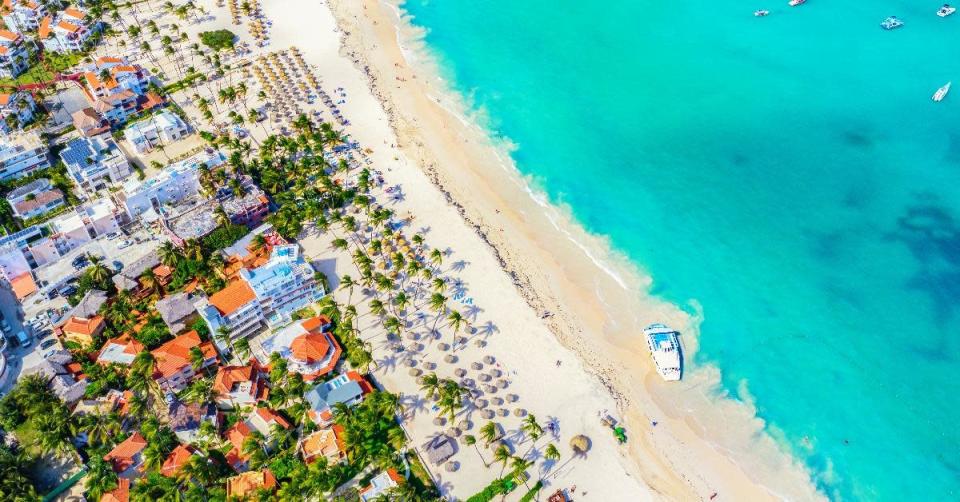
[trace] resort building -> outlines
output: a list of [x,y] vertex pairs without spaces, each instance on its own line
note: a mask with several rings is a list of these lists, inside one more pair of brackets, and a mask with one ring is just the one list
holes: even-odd
[[359,493],[361,502],[371,502],[375,500],[380,500],[380,497],[388,497],[391,489],[397,486],[405,480],[391,467],[375,475],[366,486],[360,488]]
[[101,307],[107,300],[107,296],[106,292],[96,289],[89,289],[77,304],[63,315],[60,320],[53,324],[54,329],[62,329],[65,324],[72,318],[89,319],[98,315]]
[[[341,348],[332,334],[328,332],[332,322],[325,316],[317,316],[304,320],[296,321],[276,331],[260,342],[263,356],[267,358],[269,354],[278,353],[288,362],[288,371],[302,374],[304,381],[312,381],[333,371],[341,356]],[[265,364],[269,361],[261,361]]]
[[78,401],[83,398],[87,387],[89,383],[87,379],[83,377],[82,369],[79,363],[73,361],[71,354],[66,351],[57,351],[45,355],[44,359],[38,364],[22,371],[21,376],[38,375],[48,381],[48,388],[58,397],[69,405]]
[[226,494],[228,500],[245,500],[250,499],[262,490],[273,491],[277,489],[277,481],[272,472],[268,468],[261,471],[252,471],[243,473],[227,479],[226,484]]
[[168,296],[157,301],[155,305],[158,312],[171,333],[176,335],[187,329],[189,323],[195,319],[196,315],[196,311],[186,292],[182,292]]
[[45,141],[35,132],[19,132],[11,134],[0,136],[0,181],[4,181],[25,176],[36,170],[47,168],[51,166],[48,156],[48,147]]
[[217,150],[206,150],[182,161],[169,165],[153,177],[142,181],[134,179],[128,180],[124,186],[121,196],[125,210],[130,219],[134,220],[152,211],[154,219],[159,218],[160,208],[164,205],[174,205],[187,198],[197,196],[201,189],[198,176],[198,168],[202,165],[212,169],[226,162],[226,156]]
[[6,30],[0,29],[0,78],[14,78],[23,73],[29,68],[29,53],[28,46],[23,37],[18,33]]
[[63,256],[80,246],[93,240],[102,235],[119,231],[119,227],[117,209],[110,200],[105,198],[95,200],[84,204],[55,217],[46,224],[51,234],[30,244],[30,252],[38,266],[58,260]]
[[129,502],[130,498],[130,479],[120,478],[117,482],[117,487],[113,490],[104,493],[100,498],[100,502]]
[[[197,372],[217,364],[217,354],[212,342],[202,342],[197,332],[191,330],[170,340],[151,352],[156,360],[156,370],[154,378],[162,390],[169,392],[178,392],[184,388]],[[198,349],[202,358],[198,368],[194,368],[193,349]]]
[[188,464],[193,456],[198,454],[192,446],[180,444],[168,455],[161,467],[160,474],[166,477],[176,477],[180,472],[184,466]]
[[35,0],[4,0],[0,9],[5,26],[10,30],[18,33],[22,33],[36,31],[40,25],[42,19],[48,15],[48,10],[44,4]]
[[[16,129],[22,128],[26,124],[33,120],[36,104],[31,94],[23,91],[18,91],[11,93],[0,93],[0,127],[0,132],[9,133]],[[2,40],[2,30],[0,30],[0,40]],[[2,69],[2,59],[0,59],[0,69]],[[0,53],[2,53],[2,45],[0,45]],[[2,77],[2,71],[0,71],[0,77]]]
[[99,23],[91,19],[87,13],[74,7],[69,7],[54,15],[48,15],[41,19],[40,24],[37,30],[38,37],[46,50],[54,52],[74,52],[82,50],[86,44],[99,29]]
[[327,381],[318,384],[305,393],[305,398],[309,407],[308,414],[313,421],[321,426],[329,426],[334,418],[332,413],[334,405],[342,403],[348,406],[352,406],[361,402],[366,394],[372,391],[370,384],[357,371],[350,371]]
[[[260,330],[265,325],[272,327],[281,326],[291,320],[292,313],[319,300],[325,293],[314,277],[314,271],[300,254],[298,245],[280,245],[272,247],[270,258],[264,263],[254,268],[244,268],[240,270],[235,281],[222,290],[208,297],[201,295],[195,305],[198,312],[214,332],[227,331],[233,339],[245,337]],[[228,349],[218,338],[217,344],[222,352]]]
[[12,209],[14,216],[24,220],[44,214],[65,204],[66,202],[63,192],[53,187],[49,179],[40,178],[15,189],[8,194],[6,199]]
[[218,406],[225,409],[252,405],[267,398],[269,388],[264,370],[254,358],[249,365],[243,366],[220,366],[214,380],[213,388],[218,393],[217,400]]
[[232,223],[238,225],[244,225],[251,229],[261,224],[266,216],[269,212],[269,200],[261,189],[251,182],[245,186],[243,195],[233,194],[227,198],[221,201],[221,205]]
[[114,57],[100,57],[83,74],[83,83],[88,94],[95,100],[103,98],[126,91],[130,91],[135,95],[147,95],[152,78],[148,71],[141,66],[128,64],[125,59]]
[[71,114],[72,121],[75,128],[83,137],[91,137],[106,133],[111,130],[111,123],[102,115],[90,107],[86,107]]
[[132,338],[127,333],[116,338],[108,339],[98,355],[96,362],[106,365],[114,363],[129,366],[133,361],[137,354],[145,350],[144,345]]
[[69,173],[78,186],[88,192],[92,192],[106,187],[108,182],[117,183],[121,182],[131,174],[131,167],[125,156],[112,138],[106,134],[98,136],[77,138],[69,141],[64,149],[59,154]]
[[189,127],[180,117],[167,109],[148,118],[129,125],[124,131],[124,136],[138,153],[145,153],[159,146],[167,145],[189,134]]
[[326,459],[329,465],[333,465],[342,461],[346,458],[346,449],[343,440],[343,428],[338,425],[331,426],[333,427],[320,429],[301,439],[298,449],[305,463],[310,463],[322,457]]
[[135,432],[125,440],[116,445],[116,446],[102,458],[113,465],[113,469],[120,477],[129,479],[133,477],[139,476],[140,468],[144,461],[143,452],[149,443],[139,432]]
[[83,347],[87,347],[93,344],[95,338],[102,334],[106,326],[103,316],[95,315],[90,317],[79,317],[71,316],[61,328],[62,336],[65,341],[75,343]]

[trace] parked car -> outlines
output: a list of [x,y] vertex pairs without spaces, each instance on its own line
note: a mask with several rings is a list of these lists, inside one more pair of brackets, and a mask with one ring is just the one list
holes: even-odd
[[76,269],[80,269],[85,267],[89,263],[88,259],[86,255],[80,255],[71,262],[72,266]]
[[124,266],[123,262],[122,262],[118,260],[114,260],[112,263],[114,271],[116,272],[120,272],[123,268]]
[[32,342],[30,338],[25,331],[19,331],[16,337],[18,342],[21,347],[29,347]]
[[75,286],[71,285],[66,285],[68,286],[62,287],[58,290],[58,293],[62,296],[66,297],[71,295],[77,292],[77,288]]
[[134,243],[130,239],[126,239],[118,244],[118,249],[123,249],[132,245]]
[[49,339],[42,342],[39,347],[42,350],[48,349],[57,343],[57,339]]
[[110,240],[113,240],[119,237],[120,237],[121,234],[118,232],[111,232],[107,234],[106,233],[106,238]]

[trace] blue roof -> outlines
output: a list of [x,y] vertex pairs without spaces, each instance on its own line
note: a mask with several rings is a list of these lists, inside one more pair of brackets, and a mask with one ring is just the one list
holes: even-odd
[[92,157],[94,153],[90,147],[86,140],[78,138],[73,140],[68,143],[66,148],[60,153],[65,163],[70,164],[78,165],[82,167],[86,167],[90,164],[88,159]]

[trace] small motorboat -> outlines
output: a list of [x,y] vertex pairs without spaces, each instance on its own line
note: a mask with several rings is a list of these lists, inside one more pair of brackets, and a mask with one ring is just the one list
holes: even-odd
[[754,12],[754,16],[757,17],[763,17],[769,15],[769,11],[767,10],[758,10]]
[[886,30],[892,30],[903,26],[904,25],[903,21],[899,20],[896,16],[890,16],[881,22],[881,27]]
[[942,101],[948,93],[950,89],[952,82],[948,82],[937,90],[932,97],[933,101],[938,102]]
[[806,0],[790,0],[787,4],[792,7],[798,6],[804,4]]
[[937,12],[937,16],[944,18],[954,13],[957,9],[953,7],[948,4],[944,4]]

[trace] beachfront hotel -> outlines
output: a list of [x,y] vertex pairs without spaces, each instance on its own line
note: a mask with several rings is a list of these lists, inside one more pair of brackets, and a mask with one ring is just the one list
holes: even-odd
[[167,145],[189,134],[189,127],[180,117],[167,109],[157,114],[129,125],[124,131],[124,137],[134,148],[139,153],[146,153],[159,146]]
[[131,221],[151,213],[150,219],[155,220],[160,217],[159,210],[163,205],[176,204],[185,199],[199,194],[201,187],[199,180],[198,171],[201,165],[211,169],[226,162],[226,156],[217,150],[206,150],[198,153],[182,161],[169,165],[154,177],[144,180],[131,179],[124,185],[121,195],[124,208]]
[[94,21],[91,25],[91,17],[85,12],[73,7],[68,7],[54,16],[48,15],[41,20],[37,30],[38,36],[46,50],[54,52],[74,52],[82,50],[87,42],[99,28],[99,23]]
[[48,11],[45,5],[35,0],[4,0],[0,6],[0,10],[4,24],[8,29],[18,33],[31,32],[37,30],[40,24],[42,19],[48,15]]
[[[339,361],[342,350],[339,344],[330,332],[331,320],[325,316],[316,316],[308,319],[296,321],[272,333],[259,342],[264,356],[275,353],[280,354],[288,363],[288,370],[302,375],[305,381],[313,381],[333,371]],[[265,364],[270,361],[260,361]]]
[[[266,327],[278,327],[290,322],[292,313],[321,299],[325,294],[323,287],[315,281],[313,267],[301,256],[298,245],[278,245],[272,247],[269,258],[263,263],[253,268],[242,268],[233,282],[223,289],[209,296],[200,295],[195,305],[198,312],[214,333],[225,329],[233,339],[246,337]],[[219,338],[216,343],[221,350],[228,350]]]
[[76,138],[68,142],[64,148],[60,151],[59,156],[73,180],[83,191],[92,192],[105,187],[110,183],[119,183],[126,179],[131,173],[131,167],[126,157],[112,138],[105,133],[98,136]]

